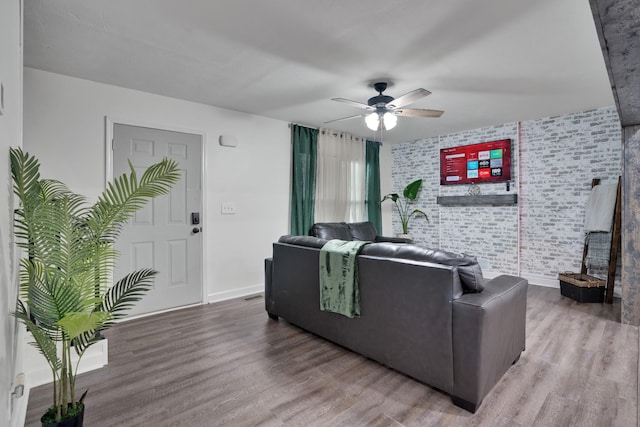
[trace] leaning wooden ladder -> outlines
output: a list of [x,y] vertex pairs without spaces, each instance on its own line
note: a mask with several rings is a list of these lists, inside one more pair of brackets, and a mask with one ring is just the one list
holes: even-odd
[[[606,286],[605,302],[611,304],[613,301],[613,292],[614,288],[621,235],[621,179],[619,176],[618,180],[612,231],[611,238]],[[588,239],[585,239],[581,269],[581,274],[586,275],[587,271]],[[594,178],[592,181],[592,188],[600,183],[600,179]]]

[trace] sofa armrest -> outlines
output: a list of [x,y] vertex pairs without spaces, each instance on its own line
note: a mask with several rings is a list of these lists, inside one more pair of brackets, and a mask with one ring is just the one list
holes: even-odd
[[506,371],[519,357],[525,346],[526,301],[528,281],[517,276],[502,275],[486,282],[484,291],[477,293],[468,293],[453,301],[453,345],[454,383],[452,397],[456,404],[474,412],[484,397],[495,385]]
[[397,237],[376,236],[375,238],[375,242],[379,242],[400,243],[405,243],[409,244],[414,243],[412,239]]

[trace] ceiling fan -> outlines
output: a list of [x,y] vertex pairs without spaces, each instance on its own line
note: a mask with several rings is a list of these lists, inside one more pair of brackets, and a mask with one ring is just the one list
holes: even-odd
[[429,117],[436,118],[441,116],[445,112],[440,110],[401,108],[407,105],[413,103],[431,94],[431,92],[421,88],[416,89],[397,98],[382,94],[387,88],[387,82],[377,82],[373,86],[378,93],[378,95],[371,97],[366,104],[343,98],[332,98],[332,100],[344,103],[367,110],[367,112],[362,114],[331,120],[324,123],[329,123],[361,117],[365,117],[365,121],[368,128],[375,131],[379,128],[381,121],[386,131],[396,126],[397,116],[412,117]]

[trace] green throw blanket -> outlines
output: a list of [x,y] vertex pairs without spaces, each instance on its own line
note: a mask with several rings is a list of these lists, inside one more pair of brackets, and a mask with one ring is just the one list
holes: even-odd
[[320,309],[341,314],[351,318],[360,316],[360,306],[358,280],[356,257],[363,246],[370,242],[362,241],[346,241],[334,239],[327,242],[320,251]]

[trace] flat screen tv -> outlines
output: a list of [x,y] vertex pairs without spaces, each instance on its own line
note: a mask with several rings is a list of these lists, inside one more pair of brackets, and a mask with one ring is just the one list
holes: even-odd
[[498,140],[469,145],[440,149],[440,185],[493,183],[511,180],[511,139]]

